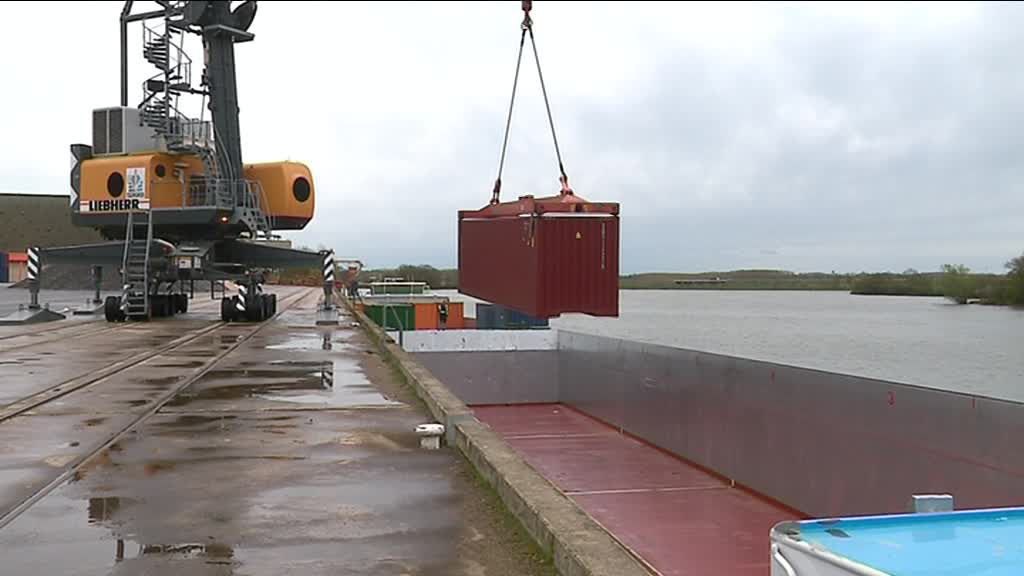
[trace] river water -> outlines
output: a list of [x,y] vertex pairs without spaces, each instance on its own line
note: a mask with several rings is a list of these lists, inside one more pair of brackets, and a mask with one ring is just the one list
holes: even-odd
[[620,318],[596,318],[580,315],[565,315],[552,321],[552,326],[562,329],[718,353],[1008,399],[1024,401],[1024,311],[1001,307],[953,305],[940,298],[877,296],[855,296],[843,292],[805,291],[653,291],[625,290],[620,292]]

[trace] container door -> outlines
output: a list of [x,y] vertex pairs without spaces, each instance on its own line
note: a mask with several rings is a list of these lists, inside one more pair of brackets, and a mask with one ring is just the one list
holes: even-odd
[[537,313],[531,315],[540,318],[555,317],[562,313],[575,312],[599,316],[618,316],[618,271],[619,221],[617,217],[596,216],[592,217],[553,217],[542,217],[540,241],[542,246],[540,276],[540,302]]

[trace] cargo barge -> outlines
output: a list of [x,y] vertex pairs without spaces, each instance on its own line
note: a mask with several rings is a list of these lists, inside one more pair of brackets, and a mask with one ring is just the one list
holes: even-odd
[[[653,573],[668,575],[701,574],[826,575],[806,567],[787,572],[786,559],[796,552],[772,546],[772,538],[794,522],[829,523],[835,519],[906,514],[914,494],[954,494],[958,508],[974,510],[1015,506],[1024,498],[1024,487],[1019,483],[1020,453],[1004,430],[1014,429],[1024,416],[1024,405],[1003,400],[703,352],[559,330],[462,330],[389,331],[389,335],[530,465],[599,524]],[[939,559],[963,554],[954,538],[932,549]],[[853,574],[924,574],[930,571],[872,570]],[[892,554],[911,557],[920,552],[909,544]],[[930,538],[938,538],[942,531],[929,529]],[[1015,558],[1009,565],[1023,567]]]

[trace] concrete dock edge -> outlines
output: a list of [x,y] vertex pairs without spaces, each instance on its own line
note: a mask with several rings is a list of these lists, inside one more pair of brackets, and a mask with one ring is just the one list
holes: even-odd
[[502,438],[476,419],[471,410],[441,382],[409,354],[392,341],[382,330],[360,311],[346,302],[351,312],[358,320],[378,349],[401,373],[425,404],[436,421],[445,425],[448,444],[460,450],[498,494],[506,508],[522,525],[545,553],[550,555],[559,574],[566,576],[652,576],[652,572],[602,527],[521,458]]

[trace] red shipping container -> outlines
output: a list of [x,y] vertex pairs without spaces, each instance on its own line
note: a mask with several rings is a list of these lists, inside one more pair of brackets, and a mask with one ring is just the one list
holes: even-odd
[[459,212],[459,292],[507,307],[537,318],[548,318],[574,312],[597,316],[618,316],[619,262],[619,205],[615,203],[590,203],[571,194],[540,198],[525,196],[516,201],[490,205],[480,210]]

